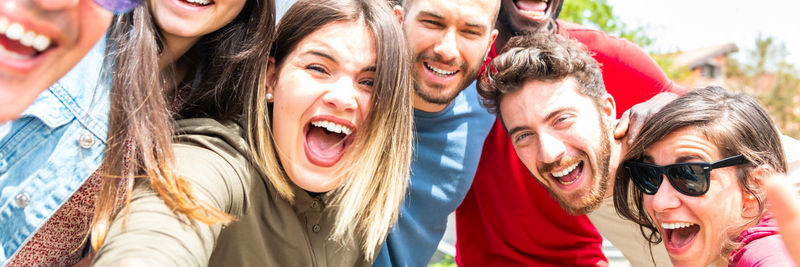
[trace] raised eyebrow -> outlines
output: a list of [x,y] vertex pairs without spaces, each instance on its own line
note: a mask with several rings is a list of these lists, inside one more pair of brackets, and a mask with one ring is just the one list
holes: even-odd
[[305,53],[325,58],[335,63],[338,63],[338,61],[331,55],[330,54],[323,51],[315,50],[311,50]]
[[698,159],[703,160],[700,156],[694,155],[686,155],[688,156],[683,156],[679,157],[676,159],[676,163],[683,163],[688,162],[692,160],[696,160]]

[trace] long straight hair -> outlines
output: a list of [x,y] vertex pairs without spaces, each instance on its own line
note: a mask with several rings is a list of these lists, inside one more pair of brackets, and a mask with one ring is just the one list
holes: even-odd
[[[258,79],[266,70],[264,64],[269,57],[270,46],[264,40],[271,40],[274,33],[275,8],[273,0],[248,0],[240,13],[233,21],[215,32],[203,36],[180,60],[200,59],[204,68],[197,72],[192,72],[174,88],[169,87],[176,80],[172,66],[159,70],[159,57],[164,45],[151,13],[148,0],[131,12],[117,17],[111,26],[107,62],[113,66],[110,78],[112,85],[109,135],[106,158],[100,168],[103,183],[98,194],[91,230],[93,248],[97,249],[103,242],[111,221],[119,211],[120,207],[129,203],[135,178],[146,178],[147,182],[169,207],[177,213],[207,224],[228,223],[233,218],[196,199],[189,183],[173,172],[174,156],[171,146],[174,132],[173,125],[175,119],[206,117],[218,120],[235,120],[241,115],[246,96],[258,86]],[[181,87],[186,90],[185,100],[175,103]],[[190,88],[193,80],[201,80],[198,87]],[[201,73],[202,77],[196,77],[191,73]]]
[[[402,31],[391,12],[388,2],[369,0],[299,0],[285,14],[280,21],[271,54],[274,58],[275,67],[279,70],[285,59],[302,39],[327,24],[340,21],[363,21],[375,38],[377,53],[376,76],[371,97],[370,110],[363,123],[355,133],[356,137],[344,158],[339,162],[339,166],[346,166],[341,173],[343,182],[332,191],[331,207],[335,209],[335,225],[331,239],[343,242],[357,241],[367,260],[373,259],[388,233],[390,226],[396,221],[409,179],[413,129],[411,97],[410,55]],[[290,180],[284,172],[277,154],[271,129],[271,105],[266,102],[266,87],[259,87],[249,99],[247,110],[248,136],[255,163],[282,197],[291,202],[294,198]]]

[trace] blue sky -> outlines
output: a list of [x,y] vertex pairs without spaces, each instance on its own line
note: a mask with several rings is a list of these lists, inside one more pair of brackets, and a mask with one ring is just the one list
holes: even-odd
[[746,51],[754,48],[755,39],[759,32],[767,36],[771,36],[784,44],[790,54],[786,59],[800,70],[800,1],[792,0],[767,0],[755,1],[733,0],[606,0],[612,6],[616,15],[624,22],[632,26],[645,26],[656,40],[654,45],[650,50],[663,51],[686,50],[733,42],[740,48],[737,57],[741,59],[746,56]]

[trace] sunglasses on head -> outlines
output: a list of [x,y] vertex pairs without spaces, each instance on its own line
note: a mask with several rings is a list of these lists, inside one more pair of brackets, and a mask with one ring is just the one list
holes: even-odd
[[120,14],[125,13],[133,9],[143,2],[143,0],[95,0],[93,1],[103,8],[116,14]]
[[690,196],[700,196],[706,193],[709,189],[710,177],[710,172],[715,169],[733,166],[750,162],[742,155],[737,155],[720,160],[712,163],[700,162],[680,163],[662,166],[635,161],[631,160],[624,162],[623,166],[628,172],[634,184],[644,193],[650,195],[654,195],[658,190],[663,180],[663,175],[666,175],[668,181],[678,192]]

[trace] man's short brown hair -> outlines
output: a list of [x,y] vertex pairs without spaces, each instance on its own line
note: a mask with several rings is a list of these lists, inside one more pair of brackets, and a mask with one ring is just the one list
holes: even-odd
[[502,53],[491,62],[480,77],[477,88],[478,92],[484,99],[482,103],[490,112],[499,113],[499,105],[503,96],[521,89],[525,82],[532,80],[541,81],[558,81],[569,77],[574,78],[579,86],[578,92],[592,98],[597,106],[606,93],[599,65],[583,45],[576,41],[564,38],[556,34],[546,33],[533,34],[514,37],[508,42]]

